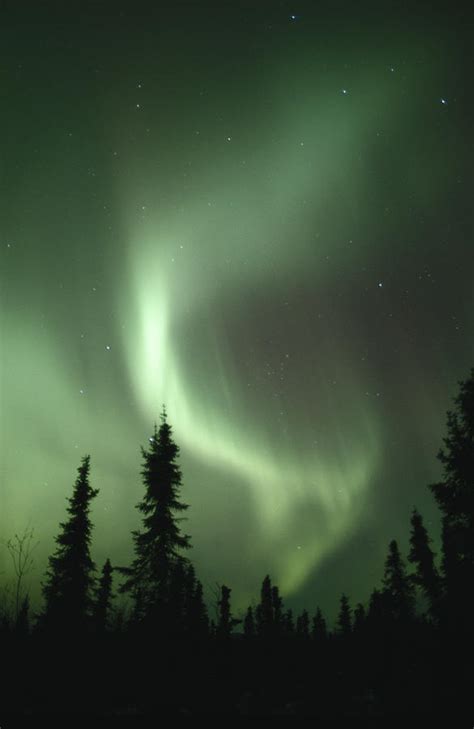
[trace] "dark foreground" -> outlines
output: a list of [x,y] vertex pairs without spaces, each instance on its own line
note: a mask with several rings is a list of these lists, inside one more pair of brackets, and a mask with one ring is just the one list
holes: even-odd
[[134,723],[143,721],[150,726],[179,717],[238,717],[283,719],[289,717],[320,719],[327,723],[366,719],[379,726],[391,720],[444,723],[448,726],[472,726],[474,673],[471,642],[437,633],[427,626],[426,630],[407,635],[378,636],[376,640],[353,636],[345,642],[332,637],[320,646],[297,638],[275,642],[248,641],[237,635],[224,643],[214,640],[198,643],[117,635],[73,641],[65,635],[61,641],[41,634],[16,641],[13,636],[3,641],[2,660],[4,677],[0,714],[1,729],[21,724],[44,726],[76,720],[87,727],[93,719],[105,723]]

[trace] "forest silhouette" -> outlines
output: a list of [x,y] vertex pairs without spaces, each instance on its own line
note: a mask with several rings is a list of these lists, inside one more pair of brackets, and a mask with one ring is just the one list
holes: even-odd
[[[392,717],[472,718],[471,693],[474,682],[472,651],[474,640],[473,596],[474,580],[474,367],[465,381],[460,382],[453,409],[447,412],[446,435],[438,455],[443,472],[441,481],[429,486],[441,513],[441,553],[437,558],[421,514],[415,508],[408,518],[410,526],[409,553],[402,556],[396,539],[389,541],[380,587],[374,588],[366,604],[351,605],[349,597],[342,593],[335,627],[331,631],[319,606],[294,616],[269,575],[263,577],[258,605],[249,606],[241,619],[232,614],[232,588],[220,584],[212,619],[190,554],[191,538],[181,528],[188,505],[181,501],[179,452],[165,408],[142,456],[143,497],[138,506],[142,527],[132,533],[134,552],[130,565],[114,564],[112,554],[98,570],[90,554],[93,532],[89,509],[98,491],[90,486],[90,455],[83,456],[42,584],[42,607],[33,615],[24,589],[25,577],[31,565],[32,531],[6,542],[17,575],[13,602],[0,606],[0,647],[5,671],[0,709],[0,725],[8,717],[40,719],[95,716],[122,719],[217,715],[258,717],[369,718],[380,720]],[[129,609],[116,607],[119,594],[125,596]]]

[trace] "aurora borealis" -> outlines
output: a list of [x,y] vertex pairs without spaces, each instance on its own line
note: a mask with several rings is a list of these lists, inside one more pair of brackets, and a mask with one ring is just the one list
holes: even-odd
[[35,594],[82,455],[91,453],[91,484],[100,490],[93,511],[95,560],[128,561],[141,493],[140,455],[164,402],[181,452],[185,501],[190,504],[186,530],[192,537],[192,557],[211,599],[215,582],[230,584],[237,609],[257,595],[262,577],[269,572],[290,604],[319,604],[331,612],[342,589],[362,602],[379,578],[389,540],[396,537],[406,547],[410,509],[417,504],[437,541],[437,511],[426,486],[440,474],[436,457],[457,383],[472,367],[473,284],[471,176],[472,140],[468,27],[461,18],[435,12],[399,18],[399,8],[317,10],[315,2],[174,2],[168,6],[124,2],[82,4],[80,13],[62,4],[2,9],[2,120],[0,266],[0,482],[2,536],[32,525],[39,542],[32,582]]

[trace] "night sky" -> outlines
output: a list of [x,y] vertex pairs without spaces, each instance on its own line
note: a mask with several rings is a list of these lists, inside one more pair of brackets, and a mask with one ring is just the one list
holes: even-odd
[[185,530],[192,536],[194,562],[210,599],[216,583],[230,585],[236,612],[254,598],[267,571],[280,587],[287,605],[313,610],[318,603],[331,615],[342,591],[363,602],[381,577],[389,540],[396,537],[406,552],[411,508],[418,505],[437,543],[439,515],[426,486],[441,475],[436,455],[445,431],[446,411],[473,363],[472,34],[469,18],[413,3],[415,15],[403,14],[399,3],[374,5],[304,2],[172,2],[165,4],[116,1],[80,3],[2,3],[0,9],[0,416],[0,529],[5,539],[31,525],[39,541],[30,582],[34,598],[83,454],[91,453],[91,486],[101,489],[93,507],[93,555],[99,566],[108,555],[114,564],[128,564],[133,549],[130,531],[141,523],[135,505],[142,497],[140,445],[146,445],[164,402],[181,451],[182,499],[190,504]]

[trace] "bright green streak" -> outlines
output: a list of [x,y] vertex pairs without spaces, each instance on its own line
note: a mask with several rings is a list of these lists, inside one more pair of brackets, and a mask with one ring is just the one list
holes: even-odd
[[[319,240],[304,238],[309,216],[316,216],[324,230],[335,211],[325,209],[328,188],[337,187],[341,173],[354,178],[354,189],[366,184],[354,165],[353,170],[346,162],[370,122],[363,111],[349,118],[339,103],[337,110],[322,112],[316,106],[299,110],[298,120],[282,118],[275,133],[280,140],[278,159],[272,158],[270,149],[252,149],[245,162],[254,172],[251,186],[233,160],[217,160],[210,171],[199,171],[205,182],[198,202],[191,198],[183,203],[184,212],[147,214],[138,227],[130,222],[130,298],[119,292],[124,321],[123,344],[134,394],[146,422],[152,422],[164,400],[183,448],[201,461],[229,473],[250,490],[259,525],[258,537],[249,549],[258,561],[266,559],[286,594],[300,588],[309,574],[337,543],[347,538],[357,523],[377,463],[379,446],[377,418],[370,410],[357,372],[343,371],[341,341],[326,368],[340,374],[347,397],[346,411],[320,410],[311,392],[307,410],[297,414],[298,432],[311,428],[313,418],[326,424],[331,453],[318,453],[315,447],[300,452],[291,440],[283,445],[274,426],[281,404],[264,398],[257,408],[242,383],[241,363],[232,359],[224,338],[214,337],[213,307],[228,308],[236,298],[243,300],[271,284],[284,295],[292,277],[306,278],[301,262],[318,254]],[[319,513],[318,525],[300,525],[294,514],[304,504],[313,506]],[[204,380],[196,379],[195,364],[201,360],[203,344],[207,347]],[[188,338],[185,360],[179,353],[183,321]],[[325,273],[311,267],[311,275],[316,289]],[[294,326],[307,336],[306,321],[294,320]],[[159,176],[145,185],[151,192],[160,186]],[[323,396],[331,404],[331,385]],[[351,260],[343,262],[337,256],[336,265],[346,266]],[[306,201],[311,201],[310,213],[305,209]],[[222,516],[232,521],[232,513]]]

